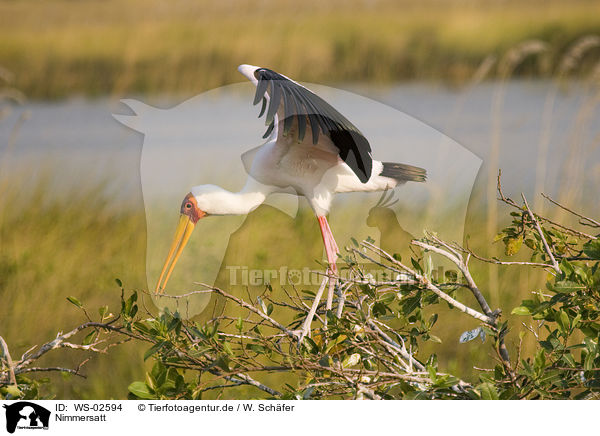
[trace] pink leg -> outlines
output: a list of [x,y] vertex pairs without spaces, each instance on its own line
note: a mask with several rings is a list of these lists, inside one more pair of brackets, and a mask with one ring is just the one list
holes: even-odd
[[[300,344],[305,336],[310,336],[310,327],[325,288],[326,283],[328,283],[329,287],[327,303],[326,309],[330,311],[332,307],[335,279],[324,277],[320,287],[316,294],[311,308],[303,324],[299,339]],[[339,251],[325,216],[317,216],[322,235],[328,261],[330,266],[327,271],[329,275],[337,274],[337,268],[336,264],[337,254]],[[325,316],[324,321],[326,326],[327,319]]]
[[317,216],[320,227],[328,261],[333,272],[337,273],[337,268],[336,263],[339,250],[328,223],[325,216]]
[[[328,273],[332,275],[337,275],[337,267],[336,263],[339,250],[328,223],[325,216],[317,216],[321,231],[329,265]],[[335,279],[329,278],[329,284],[328,295],[326,307],[327,311],[332,309]]]

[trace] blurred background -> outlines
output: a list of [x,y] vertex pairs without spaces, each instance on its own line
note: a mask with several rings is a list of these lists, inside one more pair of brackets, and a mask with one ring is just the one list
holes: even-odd
[[[236,68],[242,62],[271,68],[300,81],[317,83],[350,91],[396,108],[449,136],[482,160],[468,207],[464,242],[485,256],[504,256],[504,247],[491,241],[507,222],[507,209],[496,201],[496,176],[502,168],[506,193],[516,198],[523,191],[536,211],[549,213],[557,220],[568,218],[551,210],[539,193],[544,192],[590,216],[599,216],[600,154],[600,7],[599,1],[517,0],[283,1],[25,0],[0,2],[0,331],[15,356],[84,321],[82,314],[65,299],[73,294],[91,308],[107,304],[117,312],[120,290],[113,279],[121,278],[126,288],[146,289],[146,220],[139,175],[143,136],[113,120],[112,113],[131,114],[118,100],[131,97],[167,109],[207,90],[243,81]],[[267,208],[248,222],[228,249],[234,258],[244,251],[245,261],[268,269],[289,246],[305,245],[306,258],[287,259],[287,263],[302,266],[321,255],[315,219],[303,207],[295,220],[275,221]],[[59,398],[126,398],[128,383],[144,378],[143,347],[126,344],[92,359],[86,366],[87,379],[68,379],[53,375],[52,393]],[[476,342],[456,345],[461,332],[475,326],[468,319],[443,311],[436,334],[444,341],[437,345],[441,371],[458,371],[468,380],[477,376],[472,366],[487,367],[493,360],[489,349]],[[543,284],[543,275],[479,264],[473,272],[494,307],[501,307],[507,315],[529,291]],[[74,366],[85,357],[76,351],[49,355],[40,364]],[[272,240],[255,229],[268,220],[290,238]],[[514,346],[518,331],[510,332],[509,346]],[[259,136],[242,145],[259,145]],[[277,245],[279,252],[263,248]],[[316,235],[306,243],[305,234]]]

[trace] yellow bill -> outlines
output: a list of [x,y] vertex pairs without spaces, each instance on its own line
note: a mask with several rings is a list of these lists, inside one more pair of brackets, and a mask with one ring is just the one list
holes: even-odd
[[155,292],[156,294],[164,292],[168,281],[176,264],[194,229],[195,225],[194,221],[188,215],[182,214],[179,221],[170,249],[159,277]]

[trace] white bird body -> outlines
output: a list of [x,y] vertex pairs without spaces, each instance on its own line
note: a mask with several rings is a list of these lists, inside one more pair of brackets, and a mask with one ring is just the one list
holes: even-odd
[[312,143],[289,146],[282,145],[276,140],[265,143],[256,153],[245,185],[240,192],[234,193],[214,185],[200,185],[190,189],[198,203],[198,207],[209,215],[234,215],[247,214],[263,203],[267,196],[273,193],[289,193],[291,188],[298,196],[304,196],[317,215],[327,215],[335,193],[380,191],[392,188],[398,185],[398,180],[380,175],[384,165],[379,161],[373,160],[372,174],[367,183],[362,183],[348,165],[330,151],[323,150],[321,142],[331,141],[323,135],[316,147]]
[[[283,134],[284,127],[279,120],[284,117],[284,108],[281,104],[274,116],[274,127],[271,134],[265,143],[247,153],[249,162],[245,162],[249,177],[245,186],[239,193],[233,193],[220,189],[207,188],[202,186],[193,187],[191,191],[197,199],[200,209],[211,215],[246,214],[262,203],[269,194],[293,190],[296,195],[305,197],[317,216],[327,215],[335,193],[380,191],[393,188],[398,185],[398,179],[382,176],[383,162],[372,160],[371,174],[367,181],[363,183],[339,155],[339,150],[328,135],[321,134],[315,144],[311,136],[305,136],[302,140],[298,140],[298,120],[294,118],[287,134]],[[259,67],[242,65],[237,69],[256,85],[258,81],[254,74]],[[303,86],[282,75],[288,80],[305,89]],[[265,98],[270,101],[268,93]]]
[[[409,181],[425,182],[425,170],[405,164],[383,162],[372,159],[370,144],[361,132],[339,112],[322,99],[303,86],[280,74],[268,69],[243,64],[237,69],[257,87],[253,104],[263,101],[260,118],[264,113],[268,128],[264,136],[266,142],[241,156],[248,175],[246,183],[239,192],[231,192],[214,185],[202,185],[193,187],[182,203],[180,221],[170,250],[157,283],[156,292],[163,290],[183,249],[199,219],[212,215],[241,215],[249,213],[265,201],[269,194],[285,192],[305,197],[317,216],[331,273],[337,275],[336,258],[339,251],[326,218],[335,194],[348,192],[383,191]],[[302,337],[307,333],[323,291],[322,284],[303,327]],[[331,308],[334,280],[330,276],[327,309]]]

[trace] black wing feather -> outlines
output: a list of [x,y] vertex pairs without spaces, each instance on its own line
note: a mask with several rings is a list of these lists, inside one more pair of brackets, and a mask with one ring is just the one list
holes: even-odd
[[256,92],[253,104],[255,105],[259,102],[261,98],[263,98],[268,86],[269,82],[267,81],[260,81],[257,85]]
[[267,100],[264,96],[262,99],[262,105],[261,110],[258,117],[260,118],[264,113],[266,109],[267,101]]
[[[349,166],[363,183],[367,182],[371,175],[372,165],[371,148],[368,141],[357,127],[324,100],[309,90],[270,69],[260,68],[253,73],[258,81],[254,102],[255,106],[269,92],[270,100],[266,115],[267,130],[263,138],[269,137],[274,127],[274,117],[282,103],[284,107],[283,133],[284,137],[289,133],[294,117],[298,124],[298,141],[301,142],[305,137],[307,120],[310,125],[313,144],[317,144],[319,136],[321,132],[330,138],[339,151],[339,155]],[[259,118],[265,111],[264,102]]]
[[292,126],[295,113],[292,106],[296,106],[290,100],[291,96],[288,95],[288,91],[284,88],[282,88],[282,92],[284,108],[285,115],[284,116],[284,124],[283,135],[286,136],[288,135],[290,131]]

